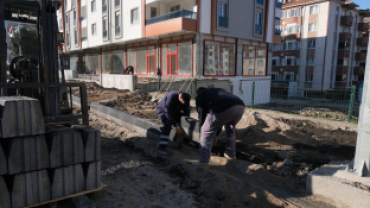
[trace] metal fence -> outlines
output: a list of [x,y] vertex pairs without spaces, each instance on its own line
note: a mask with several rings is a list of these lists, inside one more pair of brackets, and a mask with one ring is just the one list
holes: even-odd
[[[248,107],[275,110],[290,113],[299,114],[310,117],[314,117],[345,121],[354,121],[358,120],[360,104],[361,99],[360,99],[358,91],[355,86],[348,88],[342,88],[328,89],[326,90],[296,85],[292,86],[285,83],[272,83],[270,89],[270,103],[255,105],[253,101],[257,99],[258,94],[252,93],[252,102]],[[252,87],[252,92],[256,90]]]

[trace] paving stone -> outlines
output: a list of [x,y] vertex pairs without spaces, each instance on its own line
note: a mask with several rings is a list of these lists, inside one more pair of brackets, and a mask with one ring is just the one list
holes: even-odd
[[7,139],[3,146],[4,146],[7,153],[8,167],[8,174],[16,174],[22,172],[26,172],[48,168],[49,166],[49,153],[45,138],[43,135],[41,136],[25,137],[19,138],[15,138]]
[[89,128],[90,129],[85,129],[81,130],[82,140],[83,138],[84,150],[84,162],[92,162],[97,161],[101,159],[101,133],[100,131],[95,129]]
[[13,176],[12,191],[11,193],[12,197],[12,208],[19,207],[29,206],[31,205],[51,200],[51,196],[50,181],[48,175],[47,170],[42,170],[40,171],[34,171],[25,173],[21,173]]
[[85,183],[86,188],[84,189],[86,190],[90,190],[94,189],[101,188],[101,161],[97,161],[99,162],[94,162],[86,164],[84,164]]
[[3,176],[0,176],[0,207],[3,208],[11,208],[11,200],[10,195],[8,191],[7,184],[6,186],[5,180]]
[[0,99],[0,116],[1,128],[0,126],[1,134],[1,138],[8,138],[44,134],[45,132],[44,118],[39,101],[36,99],[23,96],[2,96]]
[[68,132],[57,132],[51,133],[46,135],[48,145],[50,153],[50,167],[55,168],[69,165],[82,163],[84,159],[84,147],[81,135],[81,133],[77,131],[70,131]]
[[64,189],[63,172],[63,168],[54,168],[56,169],[52,169],[49,171],[49,175],[51,182],[51,199],[55,199],[60,198],[65,196],[64,193]]
[[4,151],[2,145],[0,145],[0,175],[4,175],[8,173],[7,162],[6,156]]

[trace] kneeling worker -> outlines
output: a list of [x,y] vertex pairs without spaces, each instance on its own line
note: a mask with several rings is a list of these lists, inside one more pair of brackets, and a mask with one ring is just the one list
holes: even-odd
[[163,97],[160,101],[157,107],[156,112],[164,125],[161,129],[160,136],[160,142],[158,148],[158,154],[164,156],[168,155],[165,149],[167,147],[172,126],[176,127],[177,134],[181,134],[182,132],[179,124],[182,116],[190,116],[190,103],[191,97],[189,94],[180,92],[170,92]]
[[208,164],[210,159],[212,146],[218,130],[220,130],[224,125],[227,136],[227,140],[226,149],[224,153],[224,156],[229,159],[236,159],[236,138],[235,131],[236,125],[241,119],[244,113],[245,107],[243,101],[236,96],[222,89],[216,88],[211,88],[207,89],[202,87],[197,90],[196,104],[199,118],[200,136],[200,145],[199,150],[200,156],[198,164],[203,165]]

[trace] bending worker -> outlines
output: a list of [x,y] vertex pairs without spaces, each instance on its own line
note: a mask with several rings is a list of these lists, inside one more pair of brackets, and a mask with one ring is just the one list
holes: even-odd
[[207,89],[202,87],[197,90],[196,104],[199,116],[200,138],[200,144],[199,151],[200,155],[198,164],[203,165],[208,164],[210,159],[212,146],[217,133],[224,125],[227,136],[227,140],[226,149],[224,153],[224,156],[229,159],[236,159],[236,138],[235,131],[236,125],[241,119],[244,113],[245,107],[243,101],[236,96],[222,89],[216,88],[211,88]]
[[180,92],[169,92],[164,98],[159,101],[156,111],[164,126],[159,130],[161,130],[160,135],[160,140],[158,148],[158,154],[164,156],[168,155],[165,149],[167,147],[172,126],[176,127],[177,134],[181,134],[182,132],[179,124],[182,116],[190,116],[190,101],[191,97],[189,94]]

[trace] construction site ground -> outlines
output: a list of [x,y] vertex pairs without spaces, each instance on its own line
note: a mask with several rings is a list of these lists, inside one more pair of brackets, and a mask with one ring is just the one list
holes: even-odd
[[[187,161],[196,161],[198,154],[196,144],[184,145],[182,149],[169,149],[170,154],[168,158],[162,158],[156,157],[156,141],[149,140],[122,127],[90,114],[90,122],[93,127],[102,131],[102,156],[103,182],[110,187],[91,198],[97,207],[275,207],[293,207],[297,206],[312,207],[331,207],[327,203],[323,204],[317,199],[307,195],[306,188],[306,179],[309,172],[324,164],[334,161],[350,161],[354,156],[357,134],[356,124],[347,123],[306,117],[264,110],[247,109],[237,128],[237,161],[228,161],[223,158],[223,142],[225,138],[224,132],[219,136],[217,146],[214,148],[210,170],[192,167]],[[160,123],[155,112],[156,103],[151,101],[152,96],[141,90],[132,92],[113,89],[104,89],[94,83],[87,83],[88,100],[102,104],[154,122]],[[193,105],[191,116],[196,118],[197,114]]]

